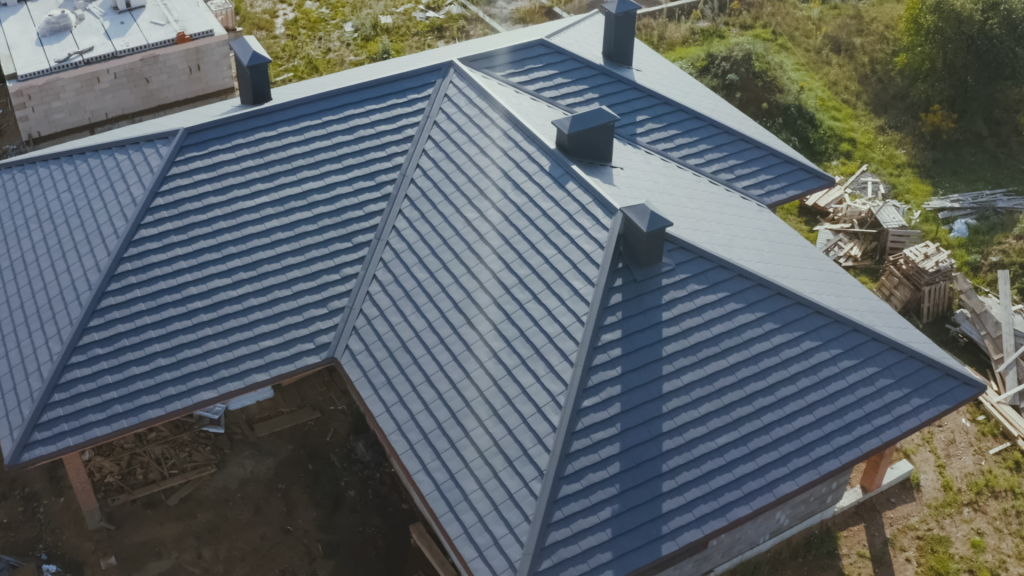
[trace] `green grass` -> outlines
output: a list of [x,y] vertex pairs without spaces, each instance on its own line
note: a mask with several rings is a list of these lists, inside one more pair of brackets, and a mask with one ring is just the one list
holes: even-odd
[[917,562],[918,566],[917,575],[922,576],[960,576],[962,572],[957,556],[952,550],[952,541],[950,537],[945,535],[930,534],[925,536],[917,546]]
[[[899,50],[897,31],[904,4],[896,0],[870,0],[854,3],[783,0],[742,0],[721,14],[703,13],[703,22],[640,19],[638,36],[830,173],[846,177],[865,163],[888,184],[894,197],[915,206],[938,194],[994,188],[1024,187],[1024,132],[1019,127],[995,133],[967,125],[955,125],[944,139],[926,133],[921,115],[930,108],[909,98],[911,86],[897,74],[894,63]],[[1024,294],[1024,230],[1015,214],[983,216],[966,239],[951,239],[933,212],[924,211],[915,227],[923,231],[925,240],[935,240],[951,251],[964,275],[985,287],[995,287],[995,270],[1008,267],[1018,289]],[[779,208],[778,215],[813,243],[816,218],[794,204]],[[854,275],[870,289],[878,280],[880,268],[854,271]],[[1018,111],[1006,111],[1013,119],[1024,116]],[[1017,120],[1007,123],[1024,126]]]

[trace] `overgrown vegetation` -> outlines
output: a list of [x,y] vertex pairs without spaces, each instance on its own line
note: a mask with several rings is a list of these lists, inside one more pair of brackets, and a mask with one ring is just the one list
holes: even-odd
[[[273,59],[270,70],[276,85],[321,76],[371,62],[385,60],[468,39],[489,34],[490,30],[480,21],[463,14],[434,18],[421,22],[412,16],[413,8],[397,9],[405,5],[397,0],[244,0],[236,3],[236,12],[239,24],[247,34],[255,35]],[[419,3],[438,13],[444,8],[443,0],[427,0]],[[381,23],[381,16],[391,16],[391,24]],[[346,23],[350,23],[351,33],[345,30]]]
[[[983,104],[995,120],[979,123],[965,105],[919,88],[922,69],[913,55],[931,52],[941,70],[943,47],[929,47],[908,37],[915,10],[930,19],[936,8],[932,4],[952,5],[979,15],[999,0],[870,0],[858,3],[785,0],[739,0],[730,4],[705,2],[702,11],[685,20],[640,19],[638,36],[832,174],[848,175],[866,163],[890,185],[895,198],[916,205],[937,194],[996,188],[1024,187],[1024,113],[1016,73],[992,76],[1001,97]],[[916,225],[928,239],[937,240],[952,251],[965,275],[982,285],[995,287],[995,268],[1008,268],[1024,292],[1024,228],[1013,215],[982,216],[968,238],[951,239],[933,212],[925,211]],[[998,47],[1024,33],[1024,26],[1009,29],[1023,0],[1013,0],[988,13],[988,20],[973,22],[973,31],[989,25],[1002,36],[990,44]],[[808,240],[814,241],[817,217],[795,204],[779,208],[778,214]],[[1017,67],[1023,64],[1024,40],[1000,54],[998,60],[1011,59]],[[881,268],[857,270],[856,277],[873,288]],[[962,32],[925,21],[922,30],[955,34]],[[1003,24],[996,22],[1006,11],[1015,13]],[[989,53],[991,47],[976,47],[976,52]],[[961,60],[975,57],[957,53]]]

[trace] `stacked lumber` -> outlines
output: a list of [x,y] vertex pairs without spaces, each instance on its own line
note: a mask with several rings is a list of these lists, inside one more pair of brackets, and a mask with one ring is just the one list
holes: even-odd
[[1004,211],[1003,210],[1024,212],[1024,196],[1008,193],[1013,189],[1000,189],[948,195],[932,199],[924,204],[924,208],[935,211],[940,211],[938,215],[940,219],[952,218],[957,219],[971,218],[986,210]]
[[838,184],[838,179],[836,186],[821,191],[811,195],[801,200],[804,205],[810,208],[822,211],[829,211],[833,206],[848,200],[847,194],[850,187],[854,185],[862,174],[866,172],[868,166],[864,165],[851,177],[842,184]]
[[176,420],[93,447],[87,451],[86,468],[98,497],[113,505],[123,503],[153,492],[165,489],[214,472],[224,450],[222,442],[218,442],[215,435],[200,429],[203,424],[183,419]]
[[875,246],[879,257],[887,257],[919,242],[922,236],[920,231],[910,230],[904,218],[909,206],[893,200],[882,200],[878,198],[856,198],[833,204],[829,211],[829,216],[813,229],[819,232],[816,247],[834,261],[845,267],[867,266],[872,264],[876,256]]
[[[953,276],[953,285],[960,294],[961,309],[956,312],[953,319],[959,333],[977,344],[989,357],[992,363],[997,394],[1001,395],[1016,387],[1018,374],[1024,374],[1024,359],[1018,357],[1001,371],[1007,357],[1012,358],[1014,353],[1024,346],[1024,306],[1013,306],[1009,299],[1008,273],[1006,276],[1006,302],[977,288],[959,273]],[[1011,404],[1019,404],[1015,394],[1007,398]],[[1007,356],[1003,353],[1008,349]],[[1012,378],[1013,382],[1007,383]]]
[[950,302],[950,284],[955,268],[955,262],[950,256],[950,252],[933,242],[927,242],[907,248],[887,260],[883,274],[875,292],[895,310],[901,313],[914,315],[923,323],[929,322],[946,310]]

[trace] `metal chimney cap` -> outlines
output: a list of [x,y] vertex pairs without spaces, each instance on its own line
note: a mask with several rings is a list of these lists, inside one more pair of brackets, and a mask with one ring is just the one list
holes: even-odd
[[673,225],[673,223],[655,211],[653,207],[646,203],[641,203],[620,208],[622,211],[642,232],[647,233],[665,229]]
[[604,13],[617,14],[621,14],[639,10],[642,6],[631,0],[612,0],[601,5],[602,10]]
[[272,62],[272,59],[256,38],[251,35],[247,35],[230,42],[230,46],[241,64],[246,67],[262,64],[268,64]]
[[566,134],[572,134],[600,126],[618,121],[620,117],[604,106],[575,114],[555,120],[552,123],[558,130]]

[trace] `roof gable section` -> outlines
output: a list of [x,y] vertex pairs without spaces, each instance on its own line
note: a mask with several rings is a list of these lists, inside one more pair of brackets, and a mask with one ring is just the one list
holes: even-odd
[[269,379],[323,361],[414,136],[442,73],[436,68],[365,87],[343,91],[299,105],[276,108],[189,132],[103,294],[31,434],[23,459],[31,459],[59,447],[76,444],[264,382]]
[[537,564],[537,574],[627,574],[756,512],[784,496],[849,467],[879,447],[892,443],[980,394],[982,385],[875,337],[871,332],[799,300],[720,260],[682,243],[668,244],[666,255],[673,269],[640,282],[620,262],[613,273],[598,325],[560,478],[557,482]]
[[10,163],[0,168],[0,281],[4,295],[0,309],[0,399],[5,404],[0,413],[0,448],[8,458],[37,404],[75,326],[106,271],[124,235],[171,148],[170,136],[122,143],[111,147],[71,152],[62,157]]
[[536,140],[470,79],[457,72],[439,105],[373,277],[340,361],[474,575],[513,573],[527,535],[589,307],[613,209],[546,146]]
[[621,117],[616,126],[616,134],[769,206],[785,203],[834,183],[834,179],[804,160],[791,157],[747,134],[743,133],[548,41],[536,41],[464,59],[467,65],[498,78],[567,110],[577,112],[605,106]]

